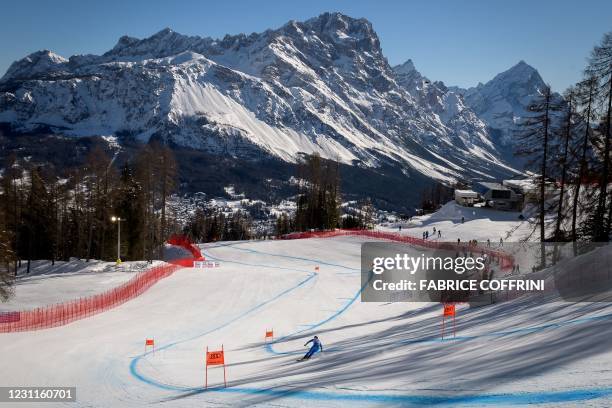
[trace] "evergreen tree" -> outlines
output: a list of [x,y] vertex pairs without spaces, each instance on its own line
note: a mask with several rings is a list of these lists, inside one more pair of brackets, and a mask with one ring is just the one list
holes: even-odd
[[126,259],[138,259],[142,254],[142,236],[144,233],[144,222],[141,208],[144,204],[142,189],[135,177],[132,169],[128,161],[122,168],[119,184],[116,195],[115,214],[123,220],[122,225],[121,243],[126,249],[124,253]]
[[591,137],[591,121],[593,118],[593,106],[597,84],[597,80],[593,77],[589,77],[576,85],[576,97],[579,105],[583,107],[581,115],[584,129],[583,130],[578,152],[579,156],[579,168],[575,183],[572,208],[572,224],[571,229],[572,241],[577,241],[577,219],[582,185],[585,181],[588,167],[587,156],[589,149],[589,141]]
[[300,165],[299,177],[300,181],[297,202],[297,209],[295,217],[295,226],[298,230],[319,229],[332,229],[338,227],[340,222],[340,189],[339,162],[323,161],[317,153],[305,158]]
[[291,221],[289,216],[285,213],[282,213],[277,217],[276,222],[276,235],[277,237],[281,237],[283,235],[291,233],[292,231]]
[[537,222],[540,232],[540,242],[546,241],[545,224],[545,219],[547,211],[546,200],[546,187],[550,157],[549,152],[552,136],[551,118],[554,112],[562,108],[555,99],[548,84],[541,92],[541,93],[527,108],[529,114],[520,125],[521,129],[519,133],[519,141],[516,154],[528,157],[527,166],[539,170],[539,203]]
[[[102,146],[96,144],[91,150],[84,165],[58,173],[52,166],[31,166],[25,170],[14,155],[7,158],[0,180],[0,221],[3,242],[6,246],[3,253],[11,253],[10,258],[16,271],[21,259],[28,259],[28,274],[30,270],[30,261],[36,259],[67,260],[71,257],[104,259],[109,260],[116,258],[116,225],[111,224],[111,215],[117,215],[126,220],[122,227],[122,238],[125,258],[131,260],[151,258],[163,245],[168,236],[180,229],[167,207],[167,201],[175,187],[176,165],[172,152],[166,147],[145,146],[142,154],[138,154],[136,170],[129,162],[121,166],[121,174],[117,175],[115,160],[108,155]],[[242,216],[235,226],[239,236],[246,236],[246,219]]]
[[[588,75],[596,79],[599,85],[597,95],[599,99],[603,102],[602,113],[603,118],[602,125],[603,149],[601,153],[602,166],[600,175],[596,209],[592,220],[593,234],[593,238],[597,241],[608,241],[609,237],[612,218],[610,213],[606,221],[606,206],[607,202],[610,165],[611,141],[612,85],[612,32],[609,32],[604,35],[600,44],[593,49],[587,70]],[[610,206],[610,212],[612,212],[612,206]]]
[[[16,272],[16,266],[11,273],[11,264],[13,264],[15,260],[15,255],[10,245],[10,240],[8,231],[4,222],[6,219],[3,209],[0,209],[0,286],[0,300],[4,301],[8,299],[12,292],[12,286]],[[4,194],[0,196],[0,197],[4,198]]]
[[19,235],[25,238],[20,241],[21,247],[21,252],[24,253],[28,263],[27,268],[27,273],[30,273],[30,268],[31,260],[38,259],[49,259],[52,257],[51,244],[53,238],[50,233],[50,226],[53,221],[50,215],[48,204],[48,192],[44,181],[41,176],[39,168],[32,168],[29,172],[29,190],[27,195],[26,206],[24,210],[23,221],[20,227],[21,231]]
[[563,221],[565,218],[565,205],[566,182],[569,170],[571,165],[570,144],[573,140],[575,108],[575,90],[570,88],[564,93],[565,104],[565,108],[562,127],[559,132],[561,141],[559,145],[560,150],[557,165],[561,168],[560,183],[560,189],[557,207],[557,212],[554,236],[556,241],[565,240],[565,234],[563,234],[561,229]]
[[[166,146],[162,146],[156,143],[152,145],[154,159],[156,157],[156,169],[158,184],[158,191],[160,199],[160,211],[161,215],[160,222],[160,231],[159,235],[161,243],[165,242],[170,234],[167,227],[167,217],[166,213],[167,209],[167,199],[173,191],[176,186],[176,182],[177,168],[175,159],[171,150]],[[163,245],[159,244],[160,257],[163,257]]]
[[0,210],[2,214],[2,224],[5,230],[4,239],[11,251],[15,254],[13,258],[15,263],[14,268],[16,271],[18,258],[15,250],[19,247],[19,232],[21,228],[23,209],[23,195],[22,189],[18,185],[18,180],[23,174],[24,170],[20,167],[14,154],[10,154],[4,164],[4,171],[1,178],[2,198],[0,201]]
[[361,227],[367,229],[372,229],[375,223],[374,214],[374,208],[369,197],[362,204],[360,213],[362,214]]

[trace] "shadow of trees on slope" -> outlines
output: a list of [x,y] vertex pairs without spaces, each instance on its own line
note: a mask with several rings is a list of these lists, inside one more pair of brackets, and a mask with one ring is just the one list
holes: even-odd
[[[241,399],[245,405],[268,403],[300,391],[311,391],[332,386],[339,387],[358,384],[375,385],[379,382],[392,381],[404,393],[432,394],[437,396],[484,393],[495,387],[518,380],[532,378],[572,362],[587,358],[610,350],[611,319],[599,319],[556,327],[555,322],[576,319],[593,312],[601,311],[608,305],[556,303],[553,307],[541,307],[536,298],[522,302],[511,302],[483,308],[460,310],[456,321],[457,339],[440,341],[441,306],[428,305],[419,310],[401,314],[393,317],[316,331],[323,338],[324,334],[363,327],[363,335],[354,336],[327,346],[331,351],[306,363],[296,364],[294,355],[269,357],[278,361],[277,368],[233,381],[231,387],[252,386],[285,392],[260,393]],[[384,330],[374,330],[368,326],[386,321],[398,323]],[[493,332],[483,331],[482,324],[497,325]],[[300,339],[316,333],[301,332]],[[180,399],[195,394],[188,393],[175,397]],[[541,326],[535,330],[529,330],[530,326]],[[283,341],[296,340],[297,335]],[[249,347],[262,347],[261,343]]]

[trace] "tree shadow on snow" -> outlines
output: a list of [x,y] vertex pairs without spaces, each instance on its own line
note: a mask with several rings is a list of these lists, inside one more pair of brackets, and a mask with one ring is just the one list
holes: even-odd
[[[379,331],[364,330],[364,334],[326,345],[330,351],[306,363],[295,363],[295,355],[273,357],[278,363],[277,368],[231,381],[230,387],[251,387],[272,392],[255,392],[251,395],[241,395],[240,405],[266,404],[305,391],[316,391],[332,386],[338,387],[363,384],[376,386],[378,382],[393,382],[400,393],[456,397],[462,394],[481,394],[508,383],[539,376],[569,363],[597,355],[610,350],[610,320],[600,319],[574,324],[555,326],[555,322],[566,322],[603,309],[607,305],[556,303],[543,308],[538,299],[526,299],[483,308],[459,309],[456,324],[457,338],[440,341],[441,305],[428,305],[421,309],[389,318],[315,331],[319,335],[351,329],[385,321],[397,321],[394,326]],[[171,399],[181,399],[202,393],[203,389],[177,395]],[[316,333],[312,331],[287,338],[283,341],[302,339]],[[488,332],[481,329],[486,322]]]

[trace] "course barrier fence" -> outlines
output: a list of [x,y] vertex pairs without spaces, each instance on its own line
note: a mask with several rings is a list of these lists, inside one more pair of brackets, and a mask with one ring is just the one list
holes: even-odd
[[281,239],[289,240],[294,239],[319,238],[329,238],[341,236],[363,236],[377,239],[381,239],[410,244],[411,245],[435,249],[454,251],[461,251],[465,250],[484,253],[496,260],[499,260],[501,269],[506,269],[511,268],[514,264],[514,260],[513,256],[502,251],[496,250],[486,247],[469,245],[469,243],[464,243],[442,242],[423,239],[407,235],[403,235],[391,232],[357,229],[337,229],[333,230],[313,231],[293,233],[281,236]]
[[[37,330],[60,326],[106,311],[122,304],[140,295],[160,280],[169,276],[177,270],[185,266],[193,266],[193,258],[184,258],[170,261],[162,265],[153,267],[141,272],[123,284],[107,291],[88,297],[75,299],[71,301],[23,311],[0,312],[0,333]],[[190,252],[194,257],[201,256],[199,249],[184,237],[172,237],[170,244],[182,247]]]

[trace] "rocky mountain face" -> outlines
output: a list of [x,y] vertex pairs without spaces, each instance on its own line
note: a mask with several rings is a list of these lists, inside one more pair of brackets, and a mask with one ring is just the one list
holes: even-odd
[[[454,88],[456,92],[463,95],[465,102],[477,116],[485,122],[488,128],[491,140],[495,144],[505,161],[520,167],[520,159],[513,157],[512,152],[517,135],[520,130],[520,121],[527,116],[527,107],[542,91],[546,85],[537,70],[521,60],[519,63],[507,70],[497,75],[492,79],[484,84],[480,83],[475,87],[467,89]],[[561,100],[560,95],[555,95],[557,99]]]
[[449,89],[442,81],[433,82],[419,73],[410,59],[404,63],[393,68],[397,83],[409,92],[416,100],[418,105],[425,109],[446,127],[448,137],[454,145],[469,150],[475,159],[490,152],[498,154],[496,146],[492,142],[487,125],[466,103],[461,92]]
[[[392,68],[382,53],[377,35],[368,20],[351,18],[338,13],[327,13],[304,22],[291,21],[278,29],[215,39],[181,35],[167,28],[144,40],[122,36],[114,48],[102,55],[77,55],[66,59],[49,51],[40,51],[14,63],[0,81],[0,122],[7,123],[17,132],[35,132],[40,129],[67,136],[116,136],[146,142],[152,138],[162,139],[174,145],[226,157],[255,159],[272,156],[294,163],[301,153],[319,152],[324,158],[337,159],[345,164],[374,169],[389,165],[399,169],[407,176],[431,178],[448,183],[467,177],[491,178],[514,173],[503,161],[487,127],[495,125],[498,109],[488,115],[488,97],[496,93],[485,85],[474,90],[450,90],[440,82],[431,82],[417,72],[411,62]],[[520,102],[522,89],[516,89],[513,97]]]

